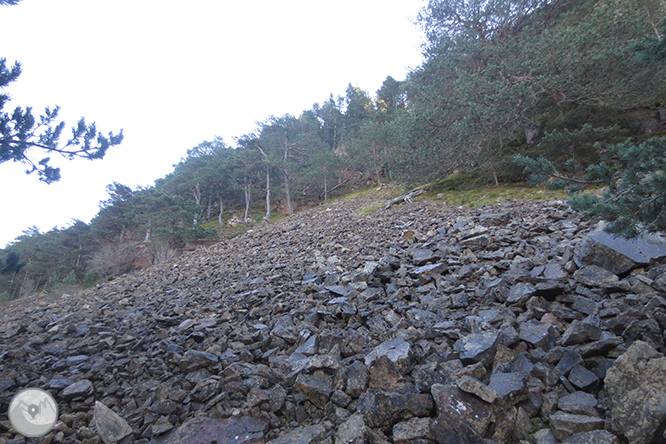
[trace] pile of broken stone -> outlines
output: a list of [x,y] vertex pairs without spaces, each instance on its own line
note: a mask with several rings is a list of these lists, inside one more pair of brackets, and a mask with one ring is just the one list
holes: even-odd
[[24,387],[40,387],[52,393],[61,414],[53,432],[33,442],[56,443],[335,443],[663,443],[666,420],[666,344],[666,242],[656,236],[630,241],[613,238],[592,221],[584,221],[562,201],[529,202],[515,201],[480,208],[452,207],[439,202],[415,202],[363,215],[364,202],[351,200],[308,210],[235,238],[79,293],[53,300],[37,296],[3,306],[0,337],[0,443],[26,443],[11,427],[5,412],[13,395]]

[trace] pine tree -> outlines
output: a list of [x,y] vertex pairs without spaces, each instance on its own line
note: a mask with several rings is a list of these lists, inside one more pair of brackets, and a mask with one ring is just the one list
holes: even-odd
[[[610,222],[606,230],[624,237],[632,238],[646,232],[666,231],[666,138],[652,138],[642,143],[635,143],[630,140],[603,148],[598,144],[601,162],[587,167],[584,179],[576,178],[570,162],[570,173],[558,172],[552,163],[544,158],[532,159],[519,155],[514,156],[514,162],[523,168],[531,182],[546,183],[553,187],[561,187],[569,182],[572,194],[569,201],[573,209],[581,211],[589,218],[598,217]],[[605,185],[601,193],[584,192],[583,187],[590,184],[601,184]]]

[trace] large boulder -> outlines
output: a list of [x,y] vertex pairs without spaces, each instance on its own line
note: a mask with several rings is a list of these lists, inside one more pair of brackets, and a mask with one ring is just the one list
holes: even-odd
[[636,444],[658,442],[666,426],[666,386],[664,382],[666,375],[666,358],[648,344],[642,341],[635,341],[624,355],[620,356],[607,372],[605,379],[605,387],[611,401],[611,425],[614,432],[625,437],[630,442]]
[[574,252],[574,261],[580,267],[587,265],[597,265],[617,275],[621,275],[638,266],[647,265],[653,260],[657,260],[666,257],[666,240],[660,236],[654,235],[641,236],[634,239],[625,239],[600,229],[590,233],[577,243]]

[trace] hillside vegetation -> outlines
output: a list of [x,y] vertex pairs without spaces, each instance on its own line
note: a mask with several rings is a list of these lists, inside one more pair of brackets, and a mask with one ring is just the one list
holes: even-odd
[[[388,77],[374,96],[350,83],[343,97],[331,97],[298,115],[272,116],[259,124],[254,132],[240,136],[231,144],[218,138],[193,147],[171,173],[148,188],[133,189],[117,182],[108,186],[109,198],[101,203],[98,215],[89,223],[74,221],[71,226],[43,233],[31,228],[1,252],[0,295],[9,298],[70,285],[85,285],[170,258],[193,245],[236,235],[255,225],[290,214],[297,208],[312,206],[355,189],[392,182],[405,186],[421,185],[458,173],[475,178],[476,187],[522,180],[522,168],[512,162],[516,155],[547,160],[556,168],[567,167],[572,178],[581,177],[586,167],[601,160],[600,156],[617,143],[638,144],[664,136],[666,112],[666,20],[666,5],[661,0],[514,0],[502,2],[431,0],[419,15],[419,24],[426,30],[425,61],[402,81]],[[659,214],[658,200],[648,193],[647,198]]]

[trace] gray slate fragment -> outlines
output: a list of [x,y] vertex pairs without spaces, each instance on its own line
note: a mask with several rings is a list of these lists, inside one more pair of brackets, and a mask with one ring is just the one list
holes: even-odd
[[579,267],[585,265],[598,265],[616,274],[623,274],[639,265],[649,264],[652,260],[656,260],[666,257],[666,242],[662,237],[654,235],[645,236],[630,240],[619,237],[601,230],[597,230],[587,235],[585,239],[578,242],[574,251],[574,260]]
[[460,355],[460,360],[465,364],[472,364],[476,362],[480,362],[485,366],[489,367],[492,363],[496,352],[499,336],[499,331],[489,331],[485,332],[470,334],[460,339],[454,344],[454,348]]
[[105,444],[114,444],[132,433],[132,428],[128,425],[127,421],[114,412],[101,402],[97,401],[96,400],[93,412],[93,418],[97,428],[100,437]]
[[576,415],[558,411],[550,416],[550,423],[553,434],[557,439],[562,440],[577,433],[585,432],[604,428],[604,420],[600,418],[586,415]]
[[618,358],[612,367],[608,370],[604,381],[606,389],[611,401],[610,409],[612,430],[625,437],[629,442],[639,444],[653,442],[666,422],[666,386],[664,380],[666,373],[666,358],[643,341],[635,341],[626,352]]
[[317,442],[326,435],[326,428],[320,424],[319,425],[305,426],[299,427],[277,438],[267,442],[266,444],[309,444]]

